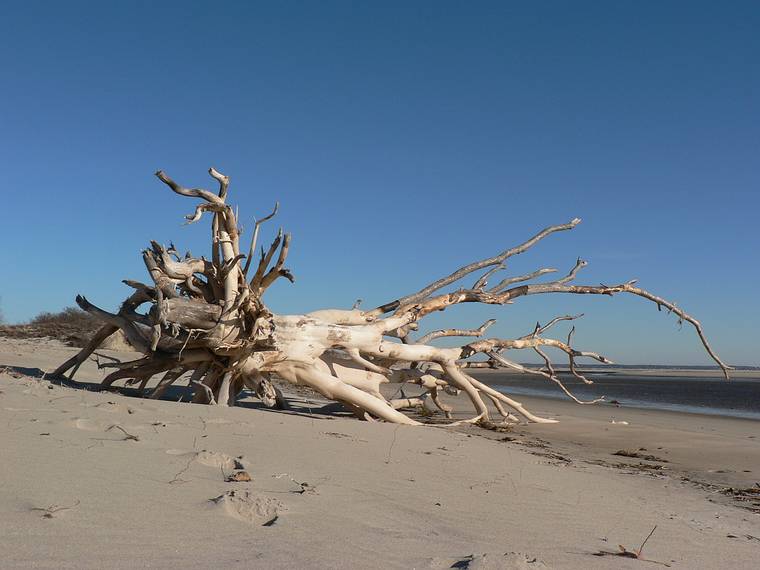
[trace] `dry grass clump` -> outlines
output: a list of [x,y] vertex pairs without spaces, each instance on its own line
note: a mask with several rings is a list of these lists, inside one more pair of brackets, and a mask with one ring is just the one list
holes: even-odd
[[95,318],[78,308],[68,307],[59,312],[42,312],[27,323],[12,325],[0,325],[0,336],[12,338],[50,338],[58,340],[72,346],[80,347],[85,345],[99,326]]

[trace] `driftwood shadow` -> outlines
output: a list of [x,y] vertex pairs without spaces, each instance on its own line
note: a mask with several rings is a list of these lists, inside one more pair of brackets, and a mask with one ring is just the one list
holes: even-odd
[[[340,417],[353,417],[352,413],[341,404],[336,402],[316,402],[308,400],[300,396],[287,395],[288,409],[269,408],[255,398],[255,393],[246,390],[242,392],[240,400],[235,403],[235,407],[303,417],[312,417],[319,416],[329,419]],[[102,388],[99,382],[81,382],[69,379],[63,376],[56,376],[39,368],[0,364],[0,372],[5,372],[18,378],[23,377],[49,381],[53,384],[91,392],[101,392],[114,393],[131,398],[149,399],[149,390],[145,394],[136,387],[126,386],[113,386],[106,388]],[[171,385],[157,401],[163,401],[191,403],[192,393],[188,386],[178,385]]]
[[53,380],[45,375],[47,373],[39,368],[26,367],[0,364],[0,372],[4,372],[8,373],[12,376],[17,377],[23,376],[32,378]]

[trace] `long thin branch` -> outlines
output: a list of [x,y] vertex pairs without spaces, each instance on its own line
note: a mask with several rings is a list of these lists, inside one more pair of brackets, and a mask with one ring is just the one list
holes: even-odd
[[495,293],[501,291],[510,285],[531,280],[548,273],[553,273],[557,271],[557,269],[551,268],[543,268],[531,273],[519,276],[507,278],[503,280],[489,291]]
[[[588,379],[577,371],[575,361],[574,355],[572,353],[568,353],[569,362],[569,366],[571,374],[582,381],[587,384],[593,384],[593,381]],[[572,337],[575,331],[575,327],[572,327],[568,334],[567,340],[567,344],[570,345],[571,343]]]
[[646,290],[633,286],[637,282],[633,280],[626,283],[612,286],[602,285],[597,286],[577,285],[567,285],[555,283],[526,285],[507,291],[507,298],[511,300],[520,296],[550,293],[563,293],[582,294],[613,295],[619,293],[627,293],[647,299],[655,303],[659,309],[664,307],[679,317],[679,322],[686,321],[694,327],[703,346],[709,355],[720,367],[726,379],[729,379],[729,371],[734,368],[724,363],[711,347],[700,322],[673,303]]
[[582,313],[577,315],[567,315],[556,317],[551,320],[545,325],[540,325],[538,322],[533,332],[521,338],[528,338],[537,336],[541,334],[550,328],[558,322],[575,320],[584,316]]
[[528,240],[521,244],[505,251],[496,256],[471,263],[457,270],[451,274],[432,283],[416,293],[398,299],[398,305],[403,306],[417,302],[428,297],[434,292],[459,280],[472,272],[492,266],[502,264],[506,259],[524,252],[538,242],[552,233],[573,229],[582,221],[578,217],[565,224],[552,226],[544,229]]
[[445,337],[459,336],[460,337],[479,337],[483,335],[486,330],[497,321],[494,319],[489,319],[478,328],[469,330],[461,329],[444,329],[430,332],[415,341],[416,344],[426,344],[430,341],[438,338]]
[[262,224],[271,219],[276,215],[279,209],[279,201],[275,203],[273,211],[265,217],[255,221],[255,225],[245,265],[243,271],[244,277],[247,277],[255,249],[260,228]]
[[545,363],[548,372],[551,376],[555,376],[555,372],[551,361],[547,355],[538,347],[533,347],[534,351],[540,356],[542,357]]

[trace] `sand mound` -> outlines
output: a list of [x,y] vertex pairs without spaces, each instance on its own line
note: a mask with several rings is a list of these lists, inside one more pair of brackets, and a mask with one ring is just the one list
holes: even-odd
[[220,468],[226,470],[244,469],[245,467],[239,458],[234,458],[223,453],[204,450],[197,453],[195,460],[200,464],[211,467]]
[[223,509],[224,513],[243,522],[256,525],[271,526],[277,519],[284,506],[279,500],[272,498],[257,495],[247,490],[232,490],[210,500],[215,506]]

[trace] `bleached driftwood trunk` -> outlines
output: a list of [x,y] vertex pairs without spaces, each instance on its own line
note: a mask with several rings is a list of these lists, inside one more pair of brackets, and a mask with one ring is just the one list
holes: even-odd
[[[523,252],[553,233],[570,230],[580,223],[579,219],[544,229],[525,242],[495,256],[471,263],[413,293],[369,310],[321,310],[303,315],[274,315],[263,302],[264,292],[279,278],[295,280],[285,265],[291,238],[280,231],[270,246],[253,262],[260,226],[275,215],[278,208],[255,224],[248,250],[241,250],[238,221],[227,201],[229,178],[213,169],[208,172],[219,184],[218,192],[181,187],[160,170],[155,175],[178,195],[200,199],[187,223],[199,221],[204,213],[212,214],[211,259],[178,256],[176,249],[152,242],[142,255],[153,284],[124,281],[135,290],[117,313],[108,313],[78,295],[78,306],[99,318],[104,325],[85,349],[54,371],[59,375],[76,370],[106,338],[119,328],[144,357],[130,362],[104,364],[115,369],[101,383],[106,388],[121,379],[139,383],[142,390],[155,375],[162,375],[150,396],[159,398],[172,383],[188,373],[194,402],[232,405],[242,389],[251,389],[269,406],[283,406],[284,400],[270,380],[273,375],[292,383],[309,386],[330,399],[344,403],[360,417],[407,424],[418,423],[399,410],[420,405],[428,398],[450,419],[452,410],[440,400],[440,391],[465,392],[476,412],[470,422],[490,419],[486,401],[491,401],[506,421],[517,421],[515,413],[533,422],[553,422],[530,413],[520,403],[468,375],[468,368],[503,367],[549,379],[575,401],[585,405],[564,386],[544,349],[556,349],[566,354],[572,375],[590,384],[576,369],[576,358],[585,357],[604,363],[611,362],[597,353],[577,350],[571,345],[572,329],[565,342],[544,336],[557,322],[573,320],[578,316],[561,316],[517,339],[482,338],[493,319],[474,330],[450,329],[430,332],[416,339],[412,335],[426,315],[463,303],[508,304],[528,295],[555,293],[602,295],[630,294],[649,300],[693,326],[706,350],[728,377],[728,368],[712,350],[699,322],[672,303],[635,286],[635,280],[611,286],[572,285],[586,262],[579,260],[566,276],[552,281],[536,282],[537,277],[557,271],[549,267],[489,284],[494,275],[504,269],[506,260]],[[412,383],[424,388],[423,396],[389,401],[379,391],[383,383]],[[506,350],[533,350],[546,362],[544,367],[527,367],[505,357]],[[434,347],[429,342],[439,337],[475,337],[479,339],[453,348]],[[479,271],[473,287],[440,292]],[[150,307],[147,312],[137,312],[142,305]]]

